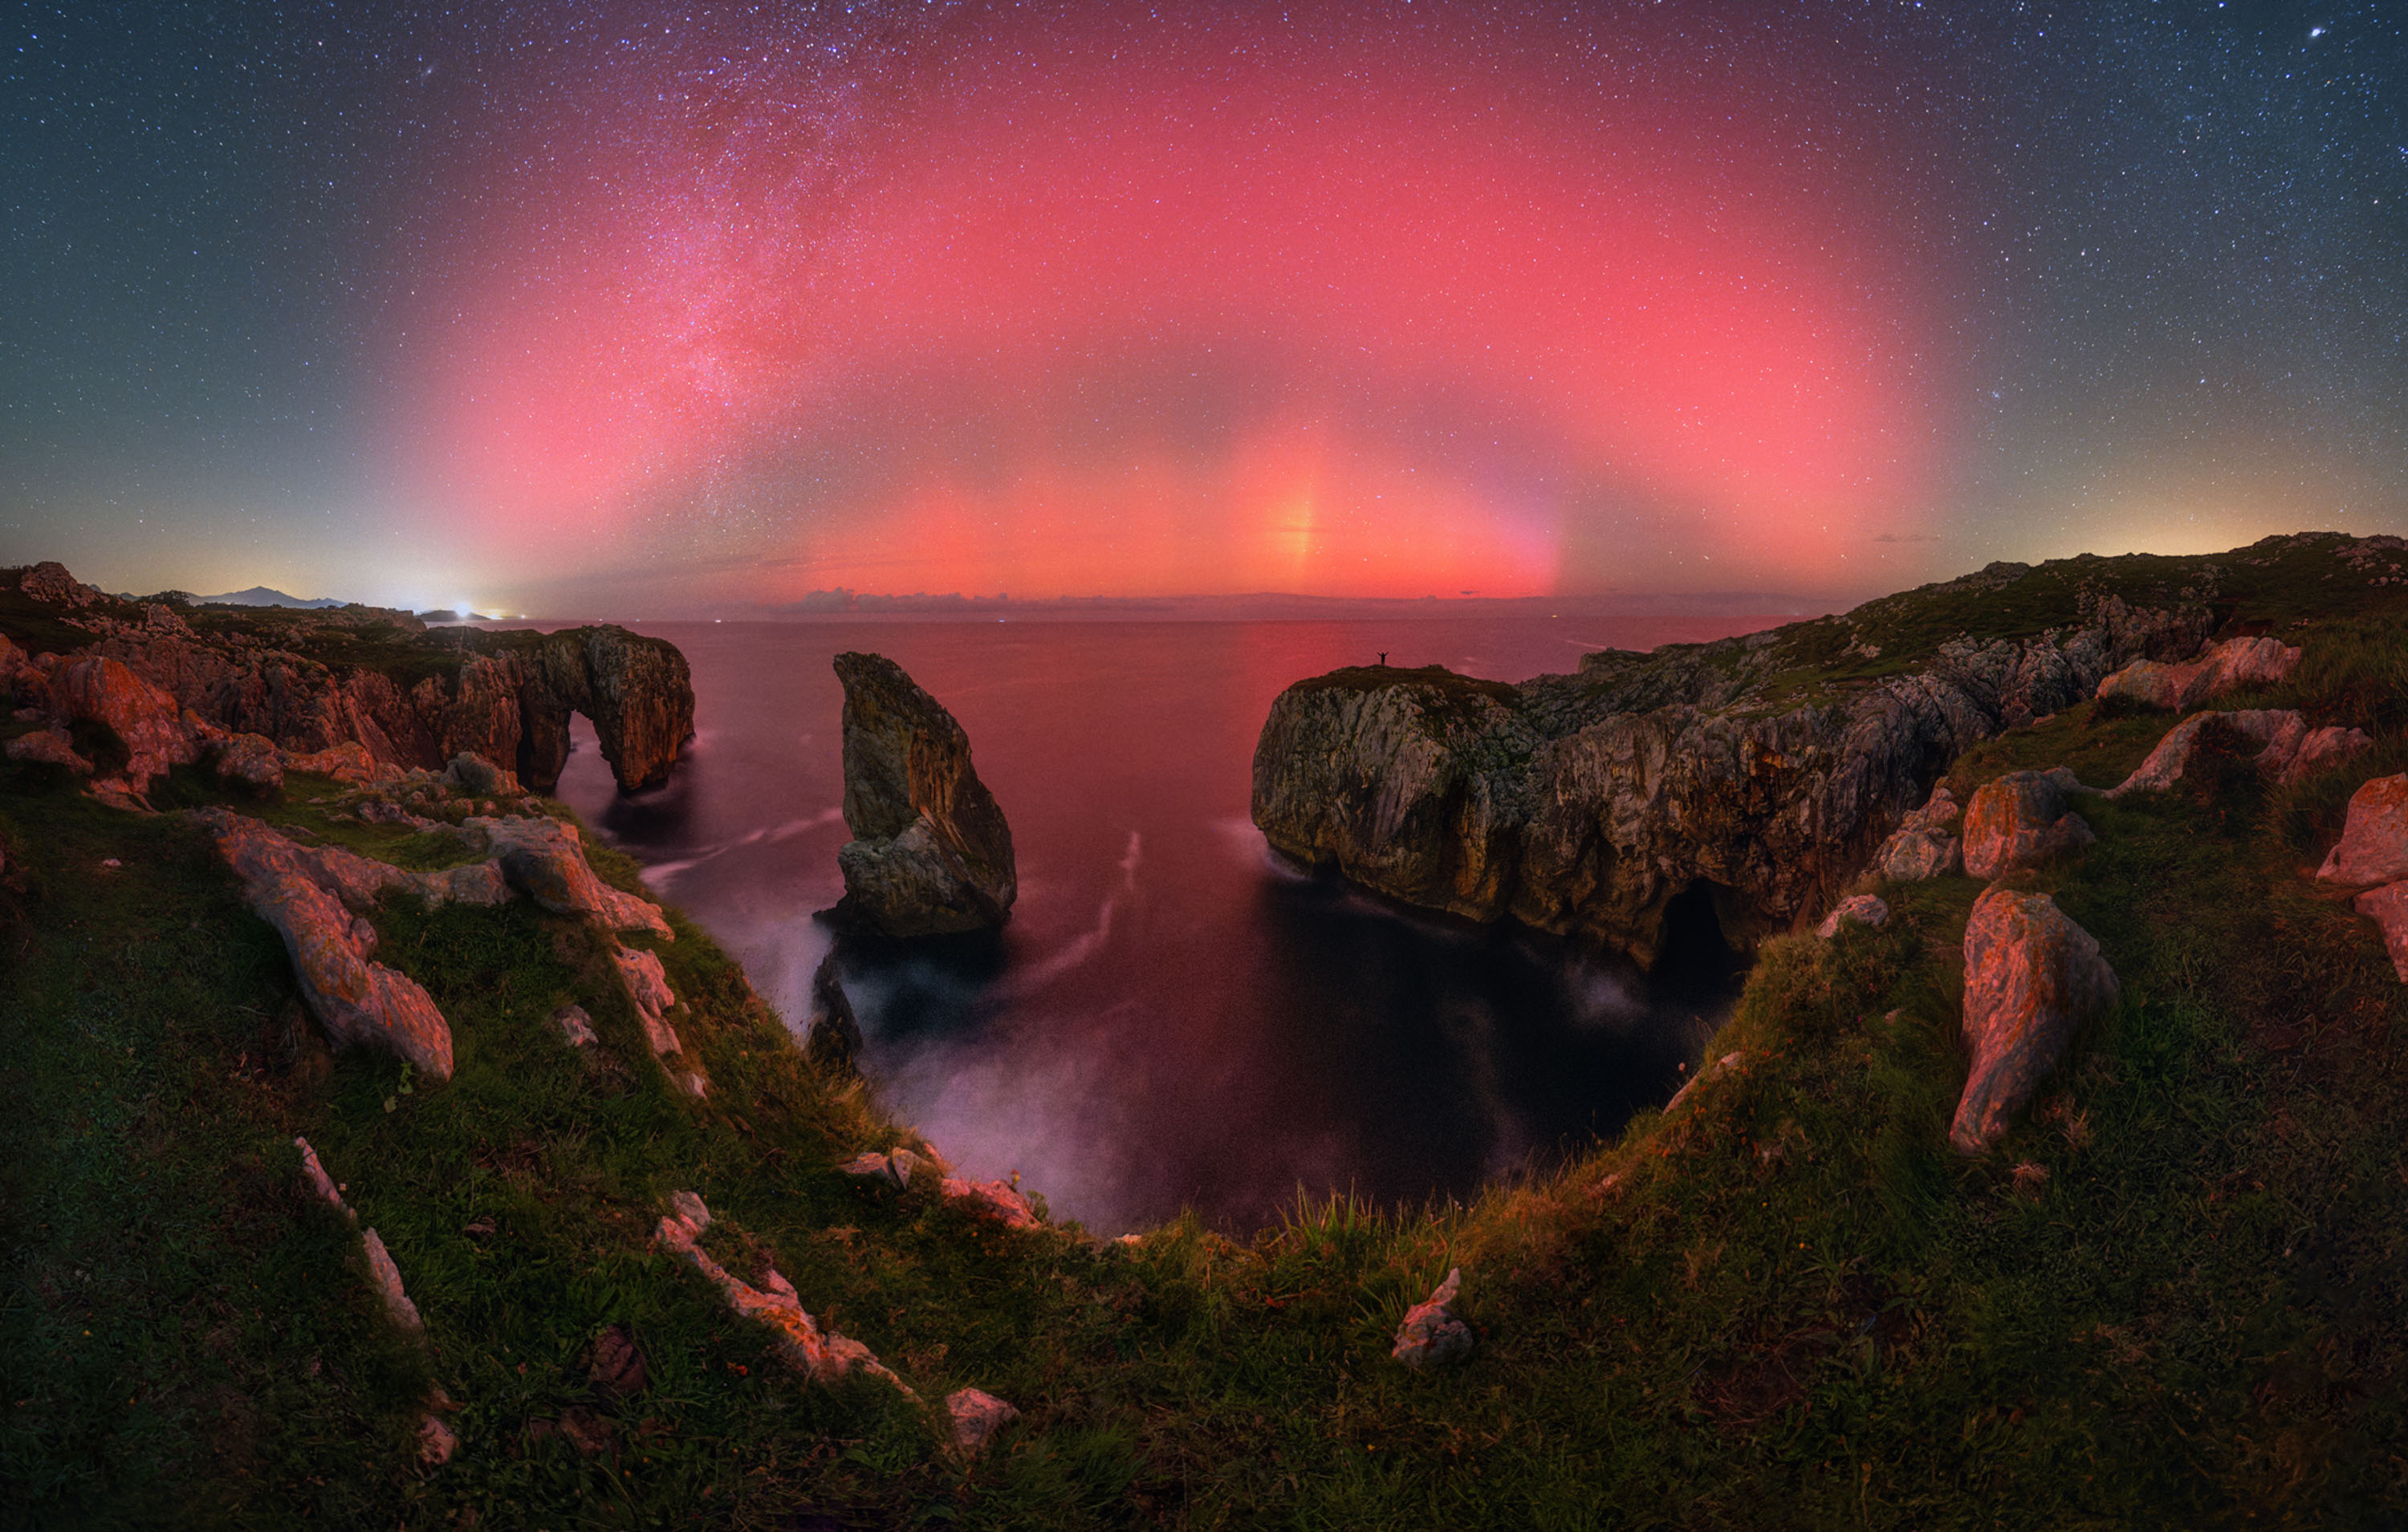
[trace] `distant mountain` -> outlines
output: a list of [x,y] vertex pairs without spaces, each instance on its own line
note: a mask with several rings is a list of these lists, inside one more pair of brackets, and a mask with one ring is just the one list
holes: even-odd
[[281,607],[314,609],[337,608],[348,604],[337,598],[299,598],[265,586],[255,586],[243,591],[222,594],[195,596],[195,603],[259,607]]

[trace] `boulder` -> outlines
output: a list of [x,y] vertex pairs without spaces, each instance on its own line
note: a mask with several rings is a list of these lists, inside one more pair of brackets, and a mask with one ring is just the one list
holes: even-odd
[[2408,982],[2408,881],[2383,885],[2357,895],[2353,902],[2354,908],[2377,924],[2399,976],[2403,982]]
[[304,1138],[296,1137],[293,1141],[302,1157],[303,1182],[312,1195],[344,1215],[347,1219],[356,1224],[356,1214],[344,1200],[337,1186],[327,1174],[314,1150]]
[[954,719],[890,659],[871,653],[847,652],[836,655],[835,667],[846,690],[843,712],[844,818],[854,838],[838,853],[847,891],[838,914],[892,937],[915,937],[994,928],[1005,921],[1017,891],[1012,842],[1005,816],[973,769],[968,741]]
[[288,750],[280,752],[280,759],[285,771],[327,777],[351,786],[365,786],[396,773],[381,766],[367,747],[355,740],[347,740],[314,752],[301,752]]
[[695,1239],[703,1228],[674,1212],[660,1221],[654,1239],[663,1248],[680,1255],[714,1284],[731,1310],[763,1324],[773,1332],[772,1351],[787,1365],[813,1381],[832,1383],[857,1373],[882,1379],[916,1401],[916,1396],[862,1343],[822,1329],[803,1309],[792,1285],[772,1267],[764,1276],[766,1287],[759,1290],[733,1276],[700,1248]]
[[[407,975],[369,960],[374,932],[347,912],[343,892],[368,903],[387,883],[361,869],[381,866],[334,848],[309,852],[251,818],[211,809],[194,816],[209,829],[221,853],[242,881],[248,906],[279,931],[292,959],[303,998],[337,1046],[370,1046],[401,1057],[433,1078],[448,1079],[452,1071],[452,1041],[448,1024],[427,993]],[[394,878],[408,883],[412,875],[385,867]]]
[[974,1388],[963,1388],[947,1396],[946,1408],[953,1432],[953,1445],[964,1459],[976,1458],[1001,1427],[1019,1418],[1020,1412],[1006,1401]]
[[457,1453],[460,1443],[456,1433],[432,1410],[423,1412],[419,1435],[419,1459],[427,1468],[438,1468],[448,1463]]
[[2349,800],[2343,835],[2316,874],[2317,880],[2357,888],[2408,881],[2408,773],[2372,780],[2361,785]]
[[1418,1371],[1450,1365],[1469,1355],[1475,1340],[1469,1325],[1454,1311],[1460,1294],[1460,1268],[1454,1268],[1424,1302],[1410,1308],[1396,1334],[1391,1357]]
[[261,795],[272,795],[281,791],[286,772],[281,754],[273,741],[259,734],[243,733],[231,735],[218,747],[213,764],[213,771],[222,784],[242,788]]
[[1967,875],[1989,880],[2014,869],[2033,866],[2096,841],[2086,821],[2067,809],[2067,797],[2082,786],[2070,771],[2060,766],[2048,772],[2022,771],[2007,774],[1977,789],[1965,813],[1962,862]]
[[2096,696],[2126,695],[2172,710],[2188,710],[2214,695],[2244,684],[2269,684],[2287,680],[2297,666],[2302,652],[2272,637],[2235,637],[2214,645],[2194,660],[2173,665],[2143,659],[2102,679],[2096,691]]
[[606,1328],[593,1344],[586,1366],[591,1385],[606,1397],[625,1400],[644,1391],[649,1382],[648,1365],[627,1324],[615,1324]]
[[2078,1027],[2114,1006],[2118,983],[2093,938],[2058,909],[2050,896],[1993,887],[1975,901],[1964,939],[1965,992],[1962,1032],[1971,1067],[1950,1130],[1950,1141],[1961,1153],[1982,1154],[2004,1134],[2012,1115],[2025,1105],[2064,1056]]
[[545,817],[471,817],[463,827],[484,838],[509,882],[549,910],[582,915],[611,930],[648,930],[668,940],[675,937],[659,906],[605,884],[595,875],[585,858],[581,838],[573,825]]
[[206,738],[198,719],[189,718],[171,695],[142,679],[125,665],[104,655],[82,654],[60,663],[50,676],[50,709],[54,730],[64,732],[79,723],[99,728],[124,759],[104,763],[122,775],[129,791],[139,795],[172,766],[198,760]]
[[1886,922],[1889,912],[1887,904],[1877,896],[1870,894],[1854,895],[1844,900],[1831,911],[1816,928],[1817,937],[1827,939],[1836,938],[1842,924],[1853,923],[1877,928]]
[[1875,853],[1874,867],[1881,877],[1895,882],[1918,881],[1956,873],[1962,869],[1961,844],[1949,828],[1959,817],[1959,806],[1945,784],[1935,786],[1924,806],[1909,813]]

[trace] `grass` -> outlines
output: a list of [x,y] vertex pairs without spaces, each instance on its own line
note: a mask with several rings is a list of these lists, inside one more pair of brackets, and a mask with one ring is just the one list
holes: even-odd
[[[302,1024],[284,956],[188,821],[106,810],[56,777],[0,766],[0,1023],[9,1042],[0,1117],[0,1522],[9,1525],[527,1525],[1365,1527],[2384,1525],[2408,1513],[2401,1302],[2408,1297],[2408,1011],[2373,928],[2301,876],[2337,835],[2349,791],[2408,755],[2381,681],[2401,652],[2397,630],[2367,614],[2315,623],[2300,678],[2264,697],[2371,728],[2378,747],[2345,770],[2284,789],[2214,762],[2173,792],[2081,801],[2099,843],[2017,881],[2047,892],[2100,939],[2124,992],[1993,1155],[1969,1162],[1944,1145],[1964,1064],[1956,1034],[1968,879],[1886,887],[1887,925],[1765,943],[1736,1012],[1701,1056],[1742,1061],[1555,1174],[1424,1210],[1305,1194],[1282,1224],[1242,1240],[1182,1219],[1128,1244],[979,1223],[919,1182],[898,1194],[837,1173],[852,1153],[915,1141],[859,1084],[813,1071],[732,962],[681,915],[660,953],[682,1007],[672,1019],[714,1083],[700,1106],[668,1087],[586,926],[534,909],[382,908],[380,957],[424,982],[454,1026],[458,1073],[438,1084],[369,1054],[328,1055]],[[648,1235],[667,1192],[698,1190],[720,1216],[705,1244],[740,1276],[774,1260],[821,1321],[868,1344],[926,1399],[977,1385],[1025,1412],[975,1466],[943,1453],[931,1420],[877,1384],[805,1386]],[[2120,780],[2174,717],[2088,704],[1981,745],[1951,769],[1960,792],[2000,771],[2070,764],[2086,782]],[[366,1287],[351,1230],[298,1192],[293,1134],[305,1133],[388,1244],[429,1324],[423,1344],[394,1335]],[[338,788],[297,779],[280,803],[243,806],[322,838],[419,866],[463,854],[454,837],[337,820]],[[1421,1377],[1385,1355],[1402,1311],[1457,1265],[1480,1348],[1459,1370]],[[583,1357],[609,1325],[636,1336],[652,1382],[631,1400],[595,1395]],[[423,1470],[412,1437],[430,1383],[458,1402],[459,1459]],[[579,1408],[609,1422],[618,1452],[592,1456],[530,1427]],[[572,999],[590,1011],[602,1042],[584,1057],[558,1043],[547,1018]],[[186,807],[220,799],[205,776],[180,772],[162,792]],[[634,889],[634,864],[595,846],[597,871]]]

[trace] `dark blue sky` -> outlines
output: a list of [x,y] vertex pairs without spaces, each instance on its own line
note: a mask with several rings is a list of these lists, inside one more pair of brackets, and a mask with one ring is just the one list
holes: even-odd
[[[564,611],[779,600],[816,585],[979,590],[1772,588],[1863,594],[2006,557],[2224,547],[2305,525],[2408,531],[2408,53],[2398,7],[2256,3],[1612,5],[1527,12],[1422,4],[1352,7],[1082,7],[262,5],[13,6],[0,49],[6,306],[0,308],[0,563],[55,557],[112,589],[237,587]],[[1196,197],[1182,223],[1138,219],[1157,174]],[[1408,258],[1436,238],[1467,264],[1420,283]],[[1054,230],[993,232],[1014,210]]]

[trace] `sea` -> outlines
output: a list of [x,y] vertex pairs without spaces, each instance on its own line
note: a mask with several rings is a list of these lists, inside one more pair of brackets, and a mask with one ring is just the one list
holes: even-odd
[[1252,753],[1272,699],[1293,680],[1378,659],[1506,680],[1575,668],[1583,651],[1704,639],[1767,627],[1784,618],[1740,615],[1258,622],[973,621],[890,618],[628,624],[678,644],[693,668],[698,734],[665,788],[621,796],[583,718],[558,793],[737,957],[792,1028],[808,1024],[810,981],[834,935],[815,915],[841,897],[841,694],[830,660],[847,649],[889,655],[955,715],[1013,833],[1021,893],[999,941],[982,950],[844,957],[839,972],[865,1035],[861,1067],[882,1107],[973,1176],[1018,1178],[1060,1220],[1108,1235],[1156,1225],[1190,1210],[1213,1227],[1242,1235],[1335,1194],[1406,1209],[1471,1197],[1484,1184],[1541,1172],[1667,1096],[1736,995],[1735,964],[1689,960],[1656,974],[1519,926],[1488,927],[1402,908],[1294,865],[1270,850],[1249,818]]

